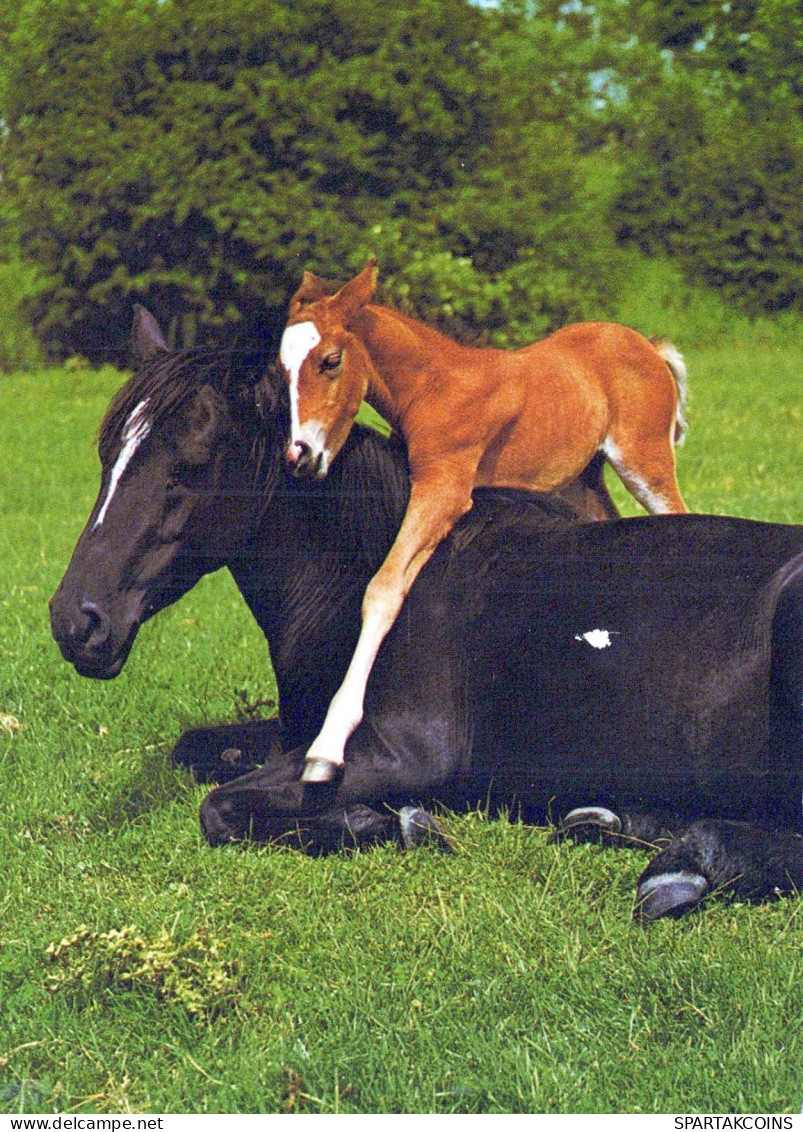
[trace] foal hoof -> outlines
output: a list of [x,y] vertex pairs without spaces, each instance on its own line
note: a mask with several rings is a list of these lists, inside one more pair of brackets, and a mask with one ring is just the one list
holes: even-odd
[[708,892],[710,887],[708,882],[702,875],[684,871],[664,873],[650,877],[639,884],[637,890],[637,899],[634,915],[645,924],[666,916],[678,918],[698,905]]
[[604,807],[591,806],[573,809],[562,820],[559,827],[550,838],[551,843],[558,843],[568,838],[579,843],[602,840],[606,834],[614,836],[621,834],[622,822],[618,815]]
[[314,757],[306,760],[301,778],[302,782],[317,784],[332,782],[341,769],[341,765],[326,759]]
[[405,849],[413,849],[425,843],[430,844],[443,851],[452,853],[452,847],[438,821],[426,811],[417,807],[408,806],[401,809],[399,813],[399,821],[403,845]]

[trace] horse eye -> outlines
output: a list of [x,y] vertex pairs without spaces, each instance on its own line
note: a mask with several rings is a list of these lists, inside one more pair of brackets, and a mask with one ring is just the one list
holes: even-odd
[[185,465],[182,470],[182,484],[187,488],[196,491],[203,489],[207,483],[210,473],[210,469],[206,464],[192,465]]
[[181,463],[175,467],[168,481],[167,488],[168,496],[182,496],[188,490],[198,490],[204,483],[206,472],[204,468],[187,463]]
[[331,351],[321,359],[320,366],[320,371],[330,371],[336,369],[340,366],[342,359],[342,351]]

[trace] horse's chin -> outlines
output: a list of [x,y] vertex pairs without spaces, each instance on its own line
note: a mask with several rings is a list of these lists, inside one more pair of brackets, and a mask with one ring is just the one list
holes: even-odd
[[97,680],[112,680],[119,675],[126,663],[141,624],[138,620],[132,627],[126,639],[113,655],[107,651],[96,653],[72,649],[66,644],[58,643],[64,659],[71,663],[77,674],[85,678]]
[[76,659],[72,661],[75,671],[82,677],[98,680],[112,680],[119,675],[126,662],[127,656],[118,658],[114,662],[107,664],[100,664],[96,662]]
[[326,477],[328,470],[328,464],[321,463],[316,465],[308,464],[291,466],[290,471],[292,476],[299,481],[314,482],[322,481]]

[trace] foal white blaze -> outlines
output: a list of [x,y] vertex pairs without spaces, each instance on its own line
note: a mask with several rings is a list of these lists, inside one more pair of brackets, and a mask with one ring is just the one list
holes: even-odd
[[121,449],[111,473],[106,497],[93,526],[93,530],[99,528],[103,522],[120,481],[140,445],[151,430],[151,423],[145,414],[149,399],[145,399],[138,404],[128,418],[122,432]]
[[299,418],[299,375],[304,362],[310,353],[321,341],[320,333],[313,322],[305,321],[289,327],[284,331],[280,347],[279,359],[289,376],[291,431],[288,454],[297,457],[300,453],[299,445],[308,444],[314,453],[325,446],[325,439],[320,426],[314,422],[308,422],[301,426]]

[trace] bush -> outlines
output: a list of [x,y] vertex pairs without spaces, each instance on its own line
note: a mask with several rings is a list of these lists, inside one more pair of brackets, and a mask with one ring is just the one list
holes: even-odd
[[16,257],[7,262],[0,261],[0,370],[8,372],[19,369],[33,369],[43,362],[42,352],[35,336],[27,314],[28,305],[40,293],[45,285],[34,269],[24,264]]
[[648,257],[632,251],[628,253],[627,285],[620,292],[614,314],[615,319],[638,330],[647,336],[668,336],[683,350],[747,342],[764,347],[803,350],[803,321],[797,313],[790,312],[777,316],[750,316],[739,306],[734,306],[723,292],[700,283],[689,283],[679,262],[664,256]]

